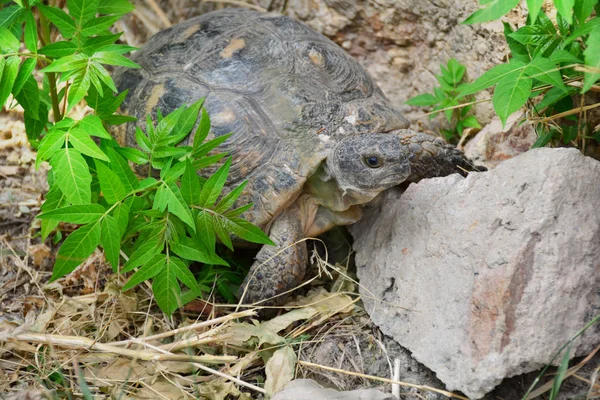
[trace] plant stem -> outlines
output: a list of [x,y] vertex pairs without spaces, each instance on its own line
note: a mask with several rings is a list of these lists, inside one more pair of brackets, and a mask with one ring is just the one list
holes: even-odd
[[[47,74],[49,84],[49,88],[52,106],[54,117],[55,122],[59,122],[63,117],[60,111],[59,102],[56,83],[56,74],[51,72]],[[38,11],[39,18],[40,24],[40,39],[44,47],[51,43],[50,30],[48,21],[42,13]]]

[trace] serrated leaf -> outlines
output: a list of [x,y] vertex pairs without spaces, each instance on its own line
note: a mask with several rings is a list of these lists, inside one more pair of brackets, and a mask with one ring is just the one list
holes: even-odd
[[56,219],[66,223],[81,224],[86,224],[98,221],[105,213],[105,208],[99,204],[85,204],[81,205],[76,205],[63,207],[45,212],[37,217],[41,219]]
[[19,56],[11,56],[6,60],[0,79],[0,110],[8,98],[11,92],[17,77],[19,68],[20,60]]
[[161,236],[152,236],[144,243],[135,250],[131,255],[129,259],[122,268],[122,272],[127,272],[132,270],[146,263],[151,260],[154,256],[162,251],[164,247],[164,238]]
[[532,60],[527,66],[524,72],[531,77],[560,89],[567,91],[567,88],[564,83],[557,67],[553,62],[545,58],[538,57]]
[[73,42],[67,41],[61,41],[52,43],[40,49],[38,52],[49,57],[56,58],[60,58],[70,56],[77,52],[77,46]]
[[106,148],[104,150],[110,161],[111,168],[119,178],[119,179],[124,186],[128,193],[133,192],[136,188],[138,184],[138,180],[125,159],[120,155],[112,148]]
[[201,108],[201,117],[198,126],[194,135],[193,146],[193,153],[198,153],[200,147],[208,136],[211,126],[210,118],[205,108]]
[[564,18],[569,25],[571,25],[573,21],[572,14],[573,8],[574,6],[575,0],[555,0],[554,2],[559,14]]
[[565,41],[565,45],[569,44],[575,40],[580,37],[588,34],[592,32],[596,27],[600,26],[600,18],[596,17],[589,21],[572,32],[572,33]]
[[103,163],[96,161],[95,163],[97,171],[100,187],[103,195],[108,204],[114,204],[124,198],[128,193],[128,192],[116,173]]
[[182,196],[188,205],[194,205],[199,198],[201,189],[199,177],[191,162],[186,158],[185,164],[185,168],[184,173],[181,180],[181,190]]
[[545,146],[549,143],[552,138],[552,137],[556,131],[554,130],[544,130],[544,131],[538,138],[531,147],[532,149],[535,148],[540,148]]
[[103,64],[118,66],[122,66],[130,68],[141,68],[138,64],[119,54],[114,53],[112,52],[102,51],[95,53],[92,57],[92,59],[97,61]]
[[552,53],[549,58],[552,62],[556,64],[564,63],[575,64],[584,62],[568,51],[560,49],[553,52]]
[[0,10],[0,27],[8,28],[12,25],[14,21],[19,19],[23,12],[26,12],[26,9],[19,5],[14,4]]
[[181,301],[181,291],[175,275],[170,269],[169,263],[153,278],[152,288],[156,302],[160,308],[165,314],[170,316],[179,306]]
[[198,204],[200,207],[211,208],[222,191],[228,175],[231,162],[231,157],[205,182],[198,200]]
[[594,9],[594,6],[597,4],[598,0],[575,0],[574,9],[574,14],[578,21],[581,27],[591,15]]
[[111,265],[114,273],[118,271],[119,257],[121,244],[120,242],[122,234],[119,228],[117,220],[108,214],[101,222],[101,239],[100,244],[104,250],[106,259]]
[[101,232],[99,223],[93,223],[81,227],[69,235],[60,248],[57,254],[55,263],[50,281],[51,282],[72,272],[79,265],[87,259],[93,252],[100,242],[100,238]]
[[75,127],[69,131],[68,138],[69,143],[76,149],[81,153],[94,158],[108,162],[110,162],[108,158],[84,130],[79,127]]
[[18,38],[13,35],[13,33],[6,28],[0,26],[0,51],[2,54],[11,53],[17,53],[20,47],[20,42]]
[[93,18],[97,12],[99,1],[97,0],[67,0],[67,6],[69,10],[69,14],[74,18],[78,26],[82,28],[86,22]]
[[32,58],[27,58],[22,64],[19,70],[15,81],[12,90],[14,96],[18,95],[23,87],[27,79],[31,77],[36,65],[36,59]]
[[82,36],[87,37],[100,34],[107,31],[121,16],[103,16],[95,18],[87,23],[85,25],[80,31]]
[[162,271],[165,266],[166,262],[166,255],[162,254],[157,254],[140,268],[139,270],[134,273],[122,289],[124,291],[128,290],[134,287],[143,282],[152,278]]
[[511,62],[507,64],[499,64],[487,71],[473,82],[463,87],[458,97],[463,97],[467,95],[475,93],[494,85],[504,78],[512,74],[519,69],[524,69],[526,65],[525,63],[515,60],[511,60]]
[[150,152],[151,150],[150,146],[151,146],[148,138],[144,132],[138,127],[136,127],[135,135],[137,144],[142,150],[146,152]]
[[183,237],[176,241],[170,242],[169,246],[174,253],[183,258],[188,260],[195,261],[207,264],[214,264],[228,266],[227,262],[214,254],[210,254],[199,247],[198,244],[188,237]]
[[27,49],[33,53],[37,53],[37,43],[38,39],[37,26],[34,15],[34,14],[30,12],[26,13],[26,17],[24,35],[24,41]]
[[163,185],[164,194],[168,207],[168,211],[178,217],[182,221],[189,226],[194,231],[196,229],[192,215],[189,208],[186,204],[181,194],[179,187],[175,183],[171,183],[167,185]]
[[509,35],[513,33],[512,29],[507,22],[503,22],[504,28],[504,35],[510,50],[511,54],[514,59],[525,63],[529,63],[531,59],[529,52],[526,46],[520,43],[514,39]]
[[117,14],[121,15],[125,14],[134,10],[136,8],[129,1],[123,0],[102,0],[98,8],[98,13],[103,14]]
[[241,218],[235,217],[223,220],[227,229],[234,233],[237,236],[244,240],[254,243],[272,245],[274,246],[275,244],[262,230],[249,222]]
[[103,125],[101,120],[98,116],[94,115],[88,115],[78,122],[78,127],[82,130],[89,135],[98,137],[106,139],[112,139],[112,137],[106,130]]
[[69,202],[75,205],[83,204],[87,204],[91,202],[91,188],[90,186],[92,179],[89,169],[82,155],[76,150],[72,148],[62,148],[56,152],[54,156],[51,158],[50,163],[53,168],[57,185],[66,196]]
[[108,45],[112,44],[122,36],[122,32],[115,34],[111,34],[98,36],[85,38],[81,46],[83,52],[90,56],[95,52]]
[[455,59],[451,58],[447,64],[450,75],[451,83],[455,85],[459,84],[462,80],[466,71],[466,66],[462,65]]
[[570,94],[570,90],[571,91],[576,89],[571,89],[567,92],[557,88],[551,88],[544,96],[544,97],[535,107],[538,112],[542,111],[547,107],[551,106]]
[[40,97],[40,91],[37,82],[33,76],[29,76],[29,78],[25,80],[23,87],[17,96],[15,96],[20,105],[28,112],[29,112],[31,117],[35,119],[39,119]]
[[[600,70],[600,27],[596,27],[590,34],[586,42],[586,49],[584,52],[585,62],[586,66]],[[587,92],[600,77],[600,72],[586,72],[584,75],[584,84],[581,93]]]
[[123,236],[127,228],[129,221],[130,211],[130,204],[133,200],[133,198],[130,198],[115,206],[111,214],[117,222],[117,226],[119,227],[119,237]]
[[61,9],[59,8],[47,6],[39,4],[37,6],[44,16],[58,28],[64,38],[68,39],[72,38],[75,33],[77,29],[75,23],[71,17]]
[[224,224],[221,218],[214,218],[214,230],[217,236],[221,242],[225,246],[232,251],[234,251],[233,244],[230,236],[226,229]]
[[116,150],[128,160],[139,165],[143,165],[148,163],[149,159],[147,155],[141,151],[135,148],[127,147],[117,147]]
[[234,189],[221,199],[214,209],[215,213],[219,214],[223,213],[231,207],[239,197],[247,184],[247,181],[244,181]]
[[182,106],[173,111],[163,118],[159,118],[158,114],[160,110],[157,110],[157,118],[158,122],[154,130],[150,129],[151,124],[149,124],[147,130],[150,141],[154,148],[167,145],[170,143],[170,136],[178,121],[181,115],[185,111],[185,106]]
[[[41,212],[48,212],[56,209],[66,205],[66,197],[56,186],[52,186],[46,195],[45,200],[41,207]],[[48,236],[58,225],[60,221],[57,219],[43,219],[42,222],[41,234],[42,236],[42,241],[45,241]]]
[[187,137],[192,129],[198,118],[199,111],[202,106],[204,102],[204,97],[186,108],[181,114],[178,120],[176,125],[173,130],[173,137],[171,140],[171,144],[176,144],[182,141],[186,137]]
[[49,159],[62,147],[65,142],[66,132],[56,129],[49,132],[42,140],[38,149],[38,152],[36,160],[36,168],[39,168],[41,162]]
[[229,218],[233,217],[237,217],[244,213],[246,211],[253,207],[253,205],[254,204],[250,203],[232,210],[225,213],[223,217]]
[[51,72],[58,72],[77,71],[86,66],[88,62],[88,57],[80,53],[76,53],[76,54],[58,59],[53,62],[48,66],[40,71],[44,73]]
[[68,104],[67,111],[71,110],[74,106],[78,104],[85,96],[89,88],[91,83],[89,74],[85,73],[76,76],[69,88],[67,99]]
[[31,112],[26,110],[24,114],[24,120],[26,133],[29,140],[31,142],[37,141],[41,133],[44,129],[48,121],[48,105],[45,103],[40,103],[37,116],[34,119]]
[[494,0],[490,1],[480,1],[481,5],[488,4],[485,8],[480,9],[476,11],[467,18],[463,23],[468,24],[487,22],[498,19],[503,16],[507,13],[519,3],[519,0]]
[[501,121],[504,126],[509,115],[521,108],[530,96],[532,87],[532,79],[527,76],[523,70],[515,72],[511,75],[505,77],[499,81],[494,92],[493,99],[493,106]]
[[436,97],[431,94],[427,93],[425,94],[418,95],[416,96],[411,98],[406,101],[406,104],[414,106],[431,106],[437,104],[439,101]]
[[463,127],[464,128],[481,128],[481,126],[478,121],[476,117],[477,116],[472,115],[467,117],[462,121]]

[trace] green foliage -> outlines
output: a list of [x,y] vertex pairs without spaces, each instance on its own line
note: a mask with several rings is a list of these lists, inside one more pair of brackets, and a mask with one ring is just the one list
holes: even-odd
[[433,106],[433,111],[430,118],[436,115],[440,112],[443,112],[452,129],[442,129],[443,135],[447,141],[451,141],[462,136],[463,130],[469,128],[480,128],[480,125],[475,116],[468,114],[471,109],[472,105],[464,105],[465,101],[469,103],[470,99],[466,98],[459,100],[460,95],[466,86],[464,82],[465,77],[466,67],[454,59],[450,59],[446,66],[441,65],[441,75],[435,75],[441,87],[434,88],[434,94],[422,94],[409,99],[406,103],[410,105],[419,106]]
[[[48,176],[50,189],[41,210],[41,235],[43,240],[56,231],[55,241],[61,241],[60,222],[79,225],[63,242],[57,254],[51,281],[70,273],[100,247],[115,272],[134,272],[123,289],[127,290],[147,280],[151,280],[156,302],[168,315],[209,288],[207,281],[218,273],[223,276],[228,263],[217,254],[217,239],[232,251],[232,237],[261,244],[273,244],[261,230],[239,216],[252,205],[236,204],[246,182],[226,193],[224,189],[231,163],[229,158],[207,179],[199,177],[198,170],[219,162],[227,156],[213,151],[230,136],[226,135],[206,141],[210,130],[210,121],[201,101],[182,107],[164,116],[159,111],[155,123],[149,116],[145,132],[138,128],[136,134],[137,148],[120,146],[107,131],[107,126],[131,122],[134,118],[116,114],[127,93],[117,94],[117,89],[105,66],[139,67],[123,55],[134,48],[116,42],[121,36],[108,30],[122,15],[134,9],[128,0],[66,0],[66,10],[32,0],[7,2],[0,4],[0,106],[12,99],[8,106],[18,104],[23,107],[27,134],[37,151],[36,167],[46,160],[51,166]],[[71,118],[71,110],[83,100],[95,111],[81,119]],[[189,269],[190,262],[200,262],[207,266],[198,279]],[[231,289],[222,281],[217,288],[228,298],[232,297]],[[37,65],[43,78],[41,87],[34,76]],[[134,171],[147,170],[148,176],[141,179]],[[191,135],[191,145],[178,145]],[[192,132],[199,118],[198,128]]]
[[[586,140],[592,138],[583,118],[578,119],[573,116],[579,112],[574,108],[576,97],[589,91],[600,78],[600,18],[598,14],[598,0],[554,0],[557,12],[556,21],[552,22],[541,9],[543,0],[527,0],[529,15],[525,25],[514,31],[509,24],[504,23],[505,35],[510,51],[511,58],[508,62],[496,66],[486,72],[473,82],[465,86],[458,97],[470,95],[494,85],[493,106],[504,125],[509,115],[529,103],[532,110],[544,123],[535,127],[540,135],[533,147],[542,147],[549,143],[576,144],[584,149]],[[479,2],[486,7],[479,10],[466,19],[465,23],[476,23],[499,19],[517,5],[518,1],[512,0],[481,1]],[[558,118],[556,114],[567,117]],[[597,134],[594,140],[600,139]]]

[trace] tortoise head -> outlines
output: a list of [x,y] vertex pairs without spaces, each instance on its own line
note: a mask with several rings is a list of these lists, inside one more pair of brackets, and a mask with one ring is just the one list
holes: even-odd
[[352,196],[354,204],[360,204],[367,203],[384,190],[404,182],[411,175],[410,158],[410,153],[407,147],[401,143],[400,137],[392,133],[387,134],[366,134],[344,138],[338,143],[326,161],[325,169],[330,178],[334,179],[345,196]]

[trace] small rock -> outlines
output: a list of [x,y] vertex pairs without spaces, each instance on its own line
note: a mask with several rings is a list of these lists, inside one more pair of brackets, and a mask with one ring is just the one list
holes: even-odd
[[[412,352],[414,358],[435,372],[450,390],[460,390],[473,399],[481,398],[505,378],[535,370],[550,362],[556,351],[600,311],[600,177],[600,162],[584,156],[574,149],[535,149],[505,162],[489,172],[471,174],[466,178],[455,175],[427,180],[411,185],[401,197],[398,191],[388,191],[379,207],[369,211],[363,220],[350,229],[355,238],[356,261],[365,307],[381,330]],[[600,342],[600,327],[596,324],[572,345],[572,356],[585,354]]]
[[495,167],[501,162],[525,152],[528,151],[537,139],[537,135],[532,124],[523,123],[523,113],[518,112],[511,115],[507,120],[506,126],[503,129],[500,119],[496,117],[472,138],[466,144],[463,149],[467,157],[473,160],[476,164],[486,166],[489,170]]
[[283,390],[272,397],[272,400],[396,400],[394,396],[390,394],[386,394],[376,389],[362,389],[351,391],[340,392],[333,389],[323,388],[314,381],[307,379],[297,379],[289,383]]

